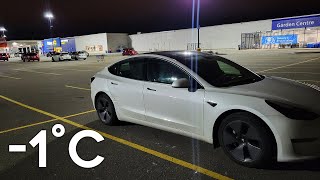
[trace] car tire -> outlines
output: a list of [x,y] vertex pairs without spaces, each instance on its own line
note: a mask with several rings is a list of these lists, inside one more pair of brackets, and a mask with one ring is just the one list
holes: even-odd
[[220,145],[223,149],[227,156],[235,162],[241,165],[248,167],[257,167],[255,168],[265,167],[269,166],[274,160],[276,152],[276,144],[273,135],[267,126],[263,123],[261,119],[249,113],[239,112],[230,115],[223,120],[219,128],[218,135]]
[[109,96],[105,94],[100,94],[96,99],[95,104],[96,110],[98,114],[99,118],[104,124],[109,125],[113,125],[117,124],[118,120],[114,106],[113,102],[112,101],[109,97]]

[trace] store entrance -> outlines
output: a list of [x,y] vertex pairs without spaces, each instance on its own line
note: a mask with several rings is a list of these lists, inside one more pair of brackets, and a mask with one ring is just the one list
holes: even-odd
[[242,33],[241,36],[241,44],[239,48],[240,49],[260,49],[261,47],[260,48],[261,42],[261,33],[257,32],[255,33]]

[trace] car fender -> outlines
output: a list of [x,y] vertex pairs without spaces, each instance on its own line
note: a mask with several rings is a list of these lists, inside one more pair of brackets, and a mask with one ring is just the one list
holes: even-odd
[[[219,95],[215,94],[215,99],[218,100],[214,102],[217,104],[214,108],[213,106],[205,102],[211,102],[211,97],[206,94],[208,96],[205,98],[204,111],[204,135],[207,140],[208,138],[208,143],[213,143],[213,127],[216,125],[217,121],[224,113],[232,111],[242,111],[251,113],[256,116],[260,118],[270,129],[274,136],[276,140],[277,144],[281,144],[280,139],[276,130],[276,129],[271,121],[268,117],[273,116],[279,116],[279,113],[265,103],[265,100],[260,98],[245,96],[240,96],[227,94]],[[226,99],[237,99],[237,101],[226,101]],[[232,96],[234,97],[223,98],[227,96]]]

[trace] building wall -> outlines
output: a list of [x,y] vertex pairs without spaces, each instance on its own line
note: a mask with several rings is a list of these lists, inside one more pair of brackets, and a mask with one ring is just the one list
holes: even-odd
[[108,50],[108,46],[107,33],[101,33],[97,34],[87,35],[81,36],[77,36],[73,37],[75,38],[76,49],[77,51],[81,51],[83,50],[87,51],[91,54],[103,54]]
[[124,33],[107,33],[108,45],[109,50],[111,49],[112,52],[116,52],[118,50],[122,48],[126,48],[130,47],[128,34]]
[[[202,49],[212,49],[231,48],[233,49],[238,48],[241,42],[241,33],[251,33],[259,31],[270,31],[272,24],[272,20],[262,20],[264,21],[259,21],[240,23],[206,27],[200,28],[200,40]],[[129,35],[132,42],[132,47],[139,51],[146,51],[169,50],[186,50],[191,48],[195,46],[197,42],[197,30],[187,29],[182,30],[177,30],[152,33]]]
[[62,51],[65,52],[72,52],[76,51],[75,38],[63,38],[61,39],[61,43]]
[[41,41],[39,40],[13,40],[11,41],[7,41],[8,49],[7,51],[13,54],[17,52],[19,52],[19,48],[25,48],[25,49],[29,48],[29,51],[34,50],[40,50],[41,46]]

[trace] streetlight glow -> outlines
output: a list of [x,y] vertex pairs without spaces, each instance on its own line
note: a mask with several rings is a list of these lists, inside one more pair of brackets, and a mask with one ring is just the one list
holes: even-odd
[[53,14],[50,12],[46,12],[44,16],[47,18],[52,19],[54,18]]
[[5,31],[7,30],[3,27],[0,27],[0,31]]

